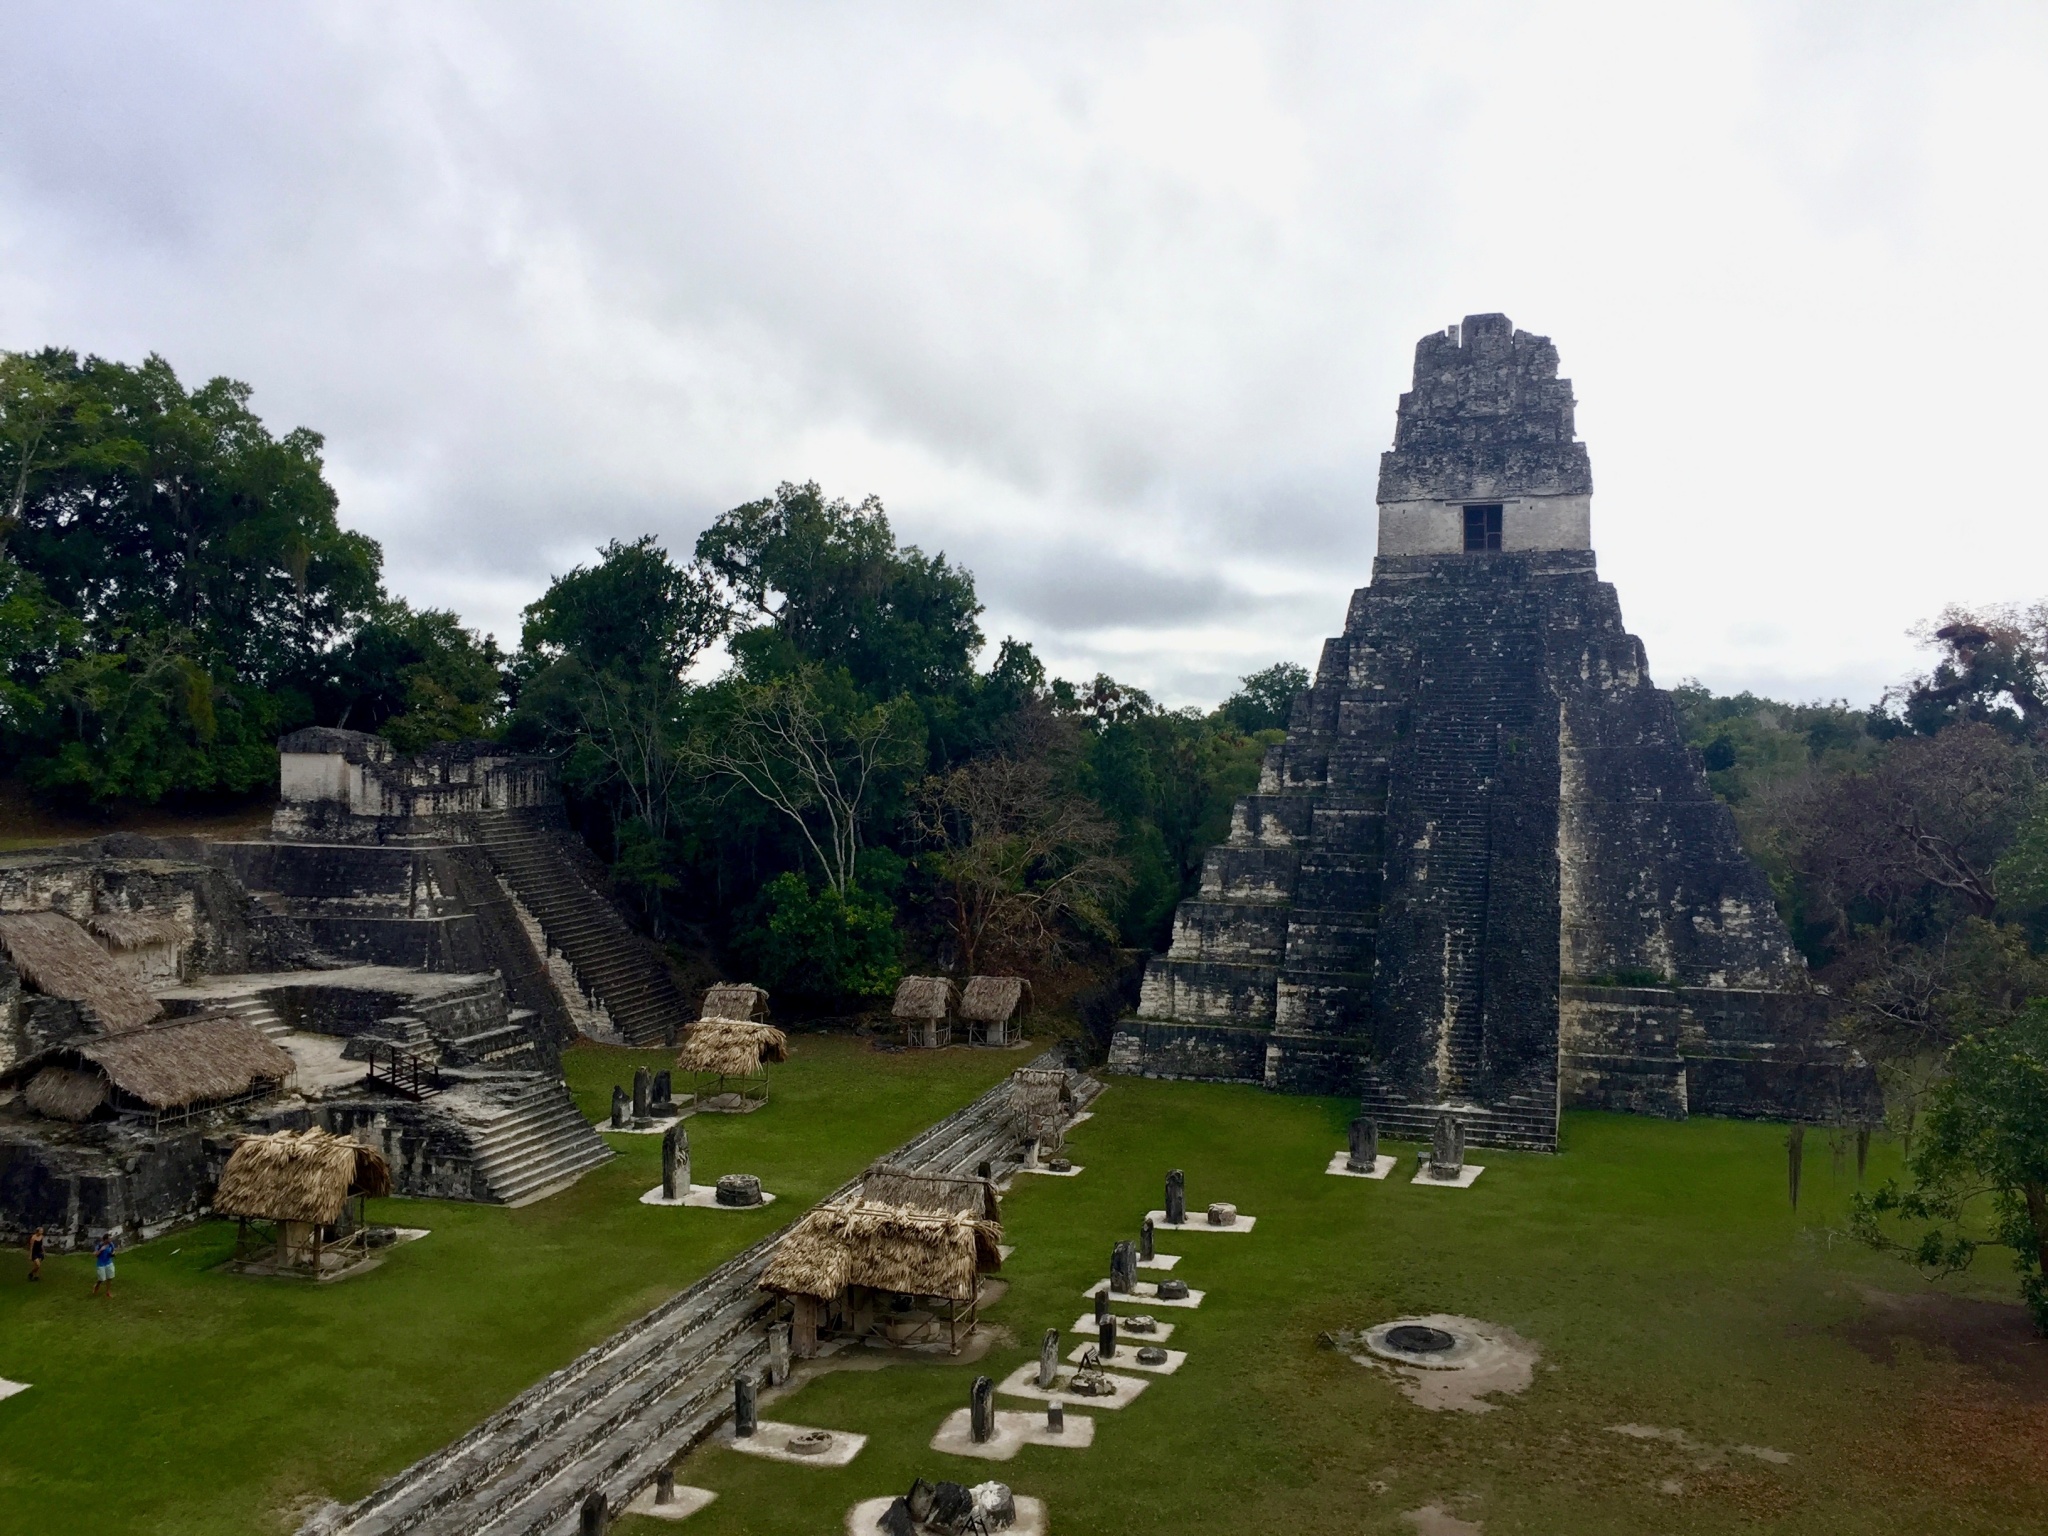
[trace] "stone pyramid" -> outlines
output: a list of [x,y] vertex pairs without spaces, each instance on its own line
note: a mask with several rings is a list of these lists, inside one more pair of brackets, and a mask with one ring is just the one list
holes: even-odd
[[1178,908],[1170,950],[1148,965],[1137,1017],[1118,1027],[1110,1066],[1150,1075],[1258,1082],[1288,1092],[1357,1093],[1388,1135],[1423,1137],[1439,1112],[1455,1112],[1473,1144],[1555,1148],[1560,1103],[1653,1112],[1817,1117],[1869,1110],[1870,1076],[1828,1036],[1826,1011],[1725,806],[1714,797],[1610,585],[1598,579],[1590,534],[1591,472],[1555,347],[1495,314],[1423,338],[1380,477],[1378,558],[1263,768],[1257,792],[1237,802],[1229,840],[1206,855],[1199,891]]

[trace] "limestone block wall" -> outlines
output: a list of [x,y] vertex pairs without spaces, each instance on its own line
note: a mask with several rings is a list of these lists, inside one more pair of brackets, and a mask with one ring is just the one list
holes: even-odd
[[559,803],[553,760],[508,752],[494,743],[477,741],[443,744],[408,755],[397,755],[388,742],[366,733],[311,727],[280,740],[280,803],[273,817],[273,835],[283,840],[381,844],[462,838],[464,819],[485,811],[519,810],[550,811]]
[[390,1164],[395,1191],[412,1197],[488,1201],[492,1195],[477,1166],[475,1146],[458,1121],[427,1104],[395,1100],[341,1100],[321,1107],[327,1128],[339,1135],[352,1135],[383,1152]]
[[98,912],[153,912],[179,917],[194,935],[182,958],[187,976],[219,974],[248,969],[252,942],[245,901],[235,882],[203,861],[147,855],[120,856],[107,850],[109,841],[155,850],[152,840],[126,838],[0,857],[0,912],[58,911],[82,923]]
[[64,1139],[0,1132],[0,1232],[17,1241],[41,1225],[53,1247],[61,1250],[88,1247],[109,1231],[122,1231],[131,1239],[154,1236],[166,1228],[199,1215],[210,1200],[228,1149],[210,1143],[199,1130],[145,1139],[111,1126],[65,1128]]
[[[1502,549],[1509,552],[1591,550],[1591,495],[1570,495],[1505,497],[1496,502],[1502,509]],[[1380,506],[1377,552],[1380,557],[1460,555],[1465,551],[1465,509],[1472,501],[1427,499],[1390,502]]]

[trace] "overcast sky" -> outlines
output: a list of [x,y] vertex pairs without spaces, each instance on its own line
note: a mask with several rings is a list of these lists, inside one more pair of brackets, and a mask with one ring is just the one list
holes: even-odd
[[884,500],[900,535],[974,570],[991,641],[1014,633],[1070,677],[1106,670],[1174,702],[1214,702],[1241,673],[1283,658],[1310,664],[1371,569],[1376,471],[1420,334],[1497,309],[1558,344],[1595,469],[1594,543],[1659,681],[1868,702],[1919,662],[1905,630],[1947,604],[2048,598],[2041,450],[2048,411],[2048,6],[2024,4],[1658,5],[1004,5],[22,4],[0,55],[0,347],[59,345],[248,380],[271,427],[321,430],[346,521],[383,540],[392,588],[514,640],[521,606],[605,539],[654,531],[681,554],[716,513],[790,478]]

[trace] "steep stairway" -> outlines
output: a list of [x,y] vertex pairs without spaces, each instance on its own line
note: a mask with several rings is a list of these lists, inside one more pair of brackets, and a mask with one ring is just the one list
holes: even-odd
[[512,812],[483,812],[475,818],[477,839],[498,871],[541,927],[548,945],[566,957],[581,986],[603,1006],[622,1037],[631,1045],[674,1044],[677,1032],[688,1020],[688,1007],[661,963],[606,899],[578,876],[566,832],[534,824]]
[[260,996],[254,994],[232,999],[219,1005],[217,1011],[255,1025],[271,1040],[290,1033],[290,1028],[271,1004]]
[[615,1155],[556,1082],[536,1082],[508,1107],[505,1114],[472,1129],[477,1164],[495,1199],[516,1206],[553,1192]]

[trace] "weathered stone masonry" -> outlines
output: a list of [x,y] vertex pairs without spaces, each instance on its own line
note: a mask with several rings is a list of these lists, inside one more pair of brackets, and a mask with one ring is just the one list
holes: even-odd
[[1590,548],[1591,472],[1553,345],[1495,316],[1478,316],[1418,344],[1415,389],[1402,397],[1394,449],[1382,458],[1379,558],[1264,766],[1258,792],[1238,802],[1228,842],[1207,854],[1198,894],[1178,909],[1171,949],[1149,965],[1137,1018],[1117,1036],[1113,1069],[1256,1082],[1287,1091],[1358,1092],[1389,1133],[1420,1134],[1442,1107],[1459,1113],[1475,1143],[1554,1147],[1559,1102],[1662,1113],[1784,1114],[1868,1099],[1868,1078],[1824,1038],[1823,1018],[1761,874],[1741,850],[1730,813],[1712,794]]

